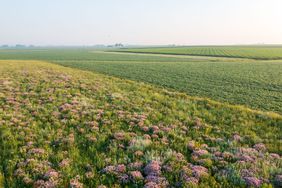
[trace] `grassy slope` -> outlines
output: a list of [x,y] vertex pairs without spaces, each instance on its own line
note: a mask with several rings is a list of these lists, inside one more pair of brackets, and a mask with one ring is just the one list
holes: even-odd
[[[190,97],[184,94],[171,92],[145,84],[63,67],[42,62],[26,61],[0,61],[0,151],[0,162],[5,178],[5,186],[10,187],[25,186],[36,184],[52,183],[62,186],[82,183],[87,186],[93,187],[102,184],[112,187],[120,185],[121,177],[115,176],[115,171],[109,171],[111,165],[124,164],[127,170],[122,170],[123,177],[132,170],[131,163],[136,162],[141,162],[142,166],[137,168],[145,178],[149,178],[144,167],[154,160],[161,161],[162,173],[157,175],[159,179],[163,178],[172,185],[188,185],[189,181],[185,177],[190,176],[199,181],[197,184],[201,187],[209,186],[214,187],[221,185],[227,187],[233,185],[243,187],[247,182],[241,171],[247,167],[252,172],[254,177],[267,179],[273,185],[276,174],[282,173],[281,158],[274,158],[264,151],[257,152],[249,147],[261,142],[265,144],[268,151],[281,154],[282,118],[278,114],[258,112],[241,107],[232,106],[203,99]],[[200,165],[209,171],[196,176],[192,165]],[[145,185],[143,180],[131,179],[126,185],[139,186]],[[243,157],[250,156],[255,159],[256,163],[251,162],[246,159],[245,164],[239,161]],[[208,154],[198,156],[197,151],[207,150]],[[223,158],[215,157],[223,151]],[[235,133],[241,137],[234,140]],[[173,173],[169,172],[166,167],[172,168]],[[186,148],[189,142],[193,144]]]
[[178,47],[168,48],[170,47],[162,48],[148,48],[122,49],[117,51],[120,51],[136,53],[143,53],[164,54],[187,55],[208,56],[221,57],[242,58],[246,58],[262,60],[267,60],[282,59],[282,47],[280,46],[208,46],[204,46],[200,47]]
[[40,50],[12,50],[0,51],[0,59],[39,59],[46,60],[57,63],[61,65],[108,74],[124,78],[146,82],[188,93],[190,95],[210,98],[215,100],[248,106],[257,109],[282,113],[282,63],[278,61],[260,61],[236,59],[211,58],[207,57],[203,58],[187,57],[181,56],[177,57],[173,56],[151,55],[119,54],[94,52],[90,49],[42,49]]
[[65,66],[79,68],[85,70],[90,70],[129,79],[146,82],[188,93],[189,95],[205,97],[234,104],[239,104],[248,106],[252,108],[268,111],[274,111],[282,113],[282,63],[278,62],[222,62],[168,62],[164,63],[154,62],[121,62],[117,61],[113,62],[85,61],[53,61],[56,63]]

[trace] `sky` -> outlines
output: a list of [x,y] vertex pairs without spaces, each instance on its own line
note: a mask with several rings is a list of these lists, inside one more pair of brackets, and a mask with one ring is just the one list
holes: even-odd
[[183,45],[215,45],[238,44],[282,44],[282,0],[0,0],[0,45],[6,44],[13,45],[17,44],[48,45],[81,45],[112,44],[117,43],[141,45],[166,45],[170,44]]

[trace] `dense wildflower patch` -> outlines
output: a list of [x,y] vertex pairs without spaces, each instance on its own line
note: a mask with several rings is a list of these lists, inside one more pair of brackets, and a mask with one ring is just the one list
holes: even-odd
[[22,61],[0,61],[0,183],[7,187],[137,187],[261,187],[266,186],[280,187],[282,180],[281,136],[282,128],[282,121],[281,116],[268,114],[201,99],[192,98],[184,94],[175,93],[140,83],[105,76],[88,72],[71,69],[42,62]]

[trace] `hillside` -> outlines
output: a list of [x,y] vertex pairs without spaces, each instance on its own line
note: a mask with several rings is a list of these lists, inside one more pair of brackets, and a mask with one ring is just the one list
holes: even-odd
[[238,187],[268,185],[281,186],[282,182],[282,151],[282,118],[279,114],[256,111],[240,106],[234,106],[163,89],[143,83],[65,67],[45,62],[26,60],[1,60],[0,66],[0,183],[6,187],[38,187],[42,186],[75,187],[95,187],[103,185],[109,187],[139,187],[166,186],[183,187],[187,186],[212,187]]
[[60,65],[116,76],[122,78],[144,82],[186,93],[191,96],[207,98],[218,101],[236,105],[243,105],[253,109],[265,111],[271,111],[282,114],[282,65],[281,60],[271,61],[267,61],[231,58],[200,57],[167,55],[118,53],[103,52],[88,48],[74,49],[53,49],[43,49],[39,48],[37,49],[15,50],[16,49],[4,50],[0,50],[0,59],[11,59],[42,60],[55,63]]

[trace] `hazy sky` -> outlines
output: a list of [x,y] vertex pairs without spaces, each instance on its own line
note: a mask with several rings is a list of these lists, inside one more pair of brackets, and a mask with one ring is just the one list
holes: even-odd
[[119,42],[127,44],[184,44],[188,45],[209,44],[225,44],[282,43],[282,0],[0,0],[0,44],[17,44],[15,43],[42,45],[77,45],[110,44]]

